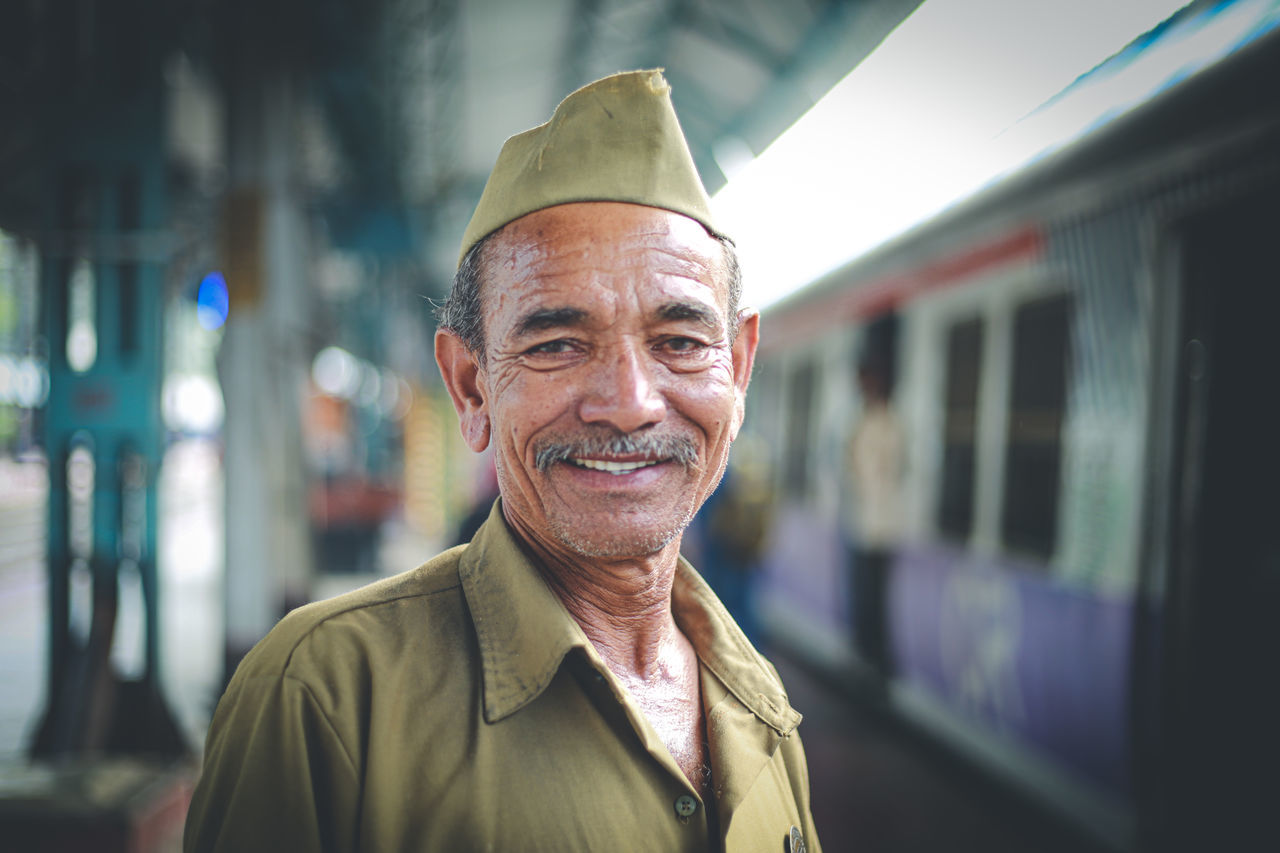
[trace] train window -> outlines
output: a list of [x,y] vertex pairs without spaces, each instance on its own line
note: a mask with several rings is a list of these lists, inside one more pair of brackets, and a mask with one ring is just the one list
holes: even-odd
[[947,352],[941,489],[938,519],[939,530],[946,536],[967,541],[973,527],[978,391],[985,325],[980,317],[953,324],[947,335]]
[[1013,329],[1013,353],[1001,533],[1004,543],[1011,548],[1047,559],[1052,555],[1056,541],[1061,452],[1061,429],[1066,399],[1070,300],[1060,296],[1024,304],[1015,313]]
[[789,496],[802,497],[806,494],[808,486],[808,458],[810,445],[810,420],[813,409],[816,378],[816,368],[813,362],[806,360],[794,369],[786,401],[787,409],[786,451],[783,473],[783,485]]

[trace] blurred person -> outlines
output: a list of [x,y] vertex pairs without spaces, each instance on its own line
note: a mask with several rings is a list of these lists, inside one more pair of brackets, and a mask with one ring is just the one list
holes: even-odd
[[845,510],[852,601],[853,643],[860,659],[870,668],[873,678],[882,686],[892,674],[892,657],[888,639],[887,599],[892,558],[899,541],[902,523],[901,492],[905,453],[903,429],[891,403],[894,375],[893,350],[896,326],[892,314],[870,326],[857,369],[857,382],[863,406],[846,446],[845,468],[846,482]]
[[772,515],[773,504],[767,454],[759,439],[742,434],[736,441],[733,453],[720,484],[704,504],[690,527],[683,544],[683,554],[698,566],[698,571],[716,593],[751,643],[758,646],[762,638],[756,607],[756,582]]
[[447,551],[415,570],[289,614],[242,662],[215,713],[184,839],[187,850],[818,850],[798,723],[774,668],[756,653],[715,596],[679,554],[682,532],[719,481],[741,422],[758,335],[758,314],[737,308],[740,287],[732,245],[717,231],[660,73],[646,70],[611,76],[566,97],[548,123],[507,140],[464,238],[459,269],[436,339],[436,359],[472,451],[493,447],[500,497],[470,544]]
[[488,518],[495,500],[500,496],[496,470],[494,466],[491,453],[485,453],[485,458],[481,465],[477,485],[467,513],[458,523],[453,540],[454,545],[468,544]]

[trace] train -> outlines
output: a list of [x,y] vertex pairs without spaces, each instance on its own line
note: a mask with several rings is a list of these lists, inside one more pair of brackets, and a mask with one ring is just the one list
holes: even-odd
[[[880,683],[887,711],[1084,829],[1106,849],[1129,851],[1280,849],[1269,813],[1275,795],[1278,630],[1280,555],[1277,446],[1280,426],[1270,378],[1280,359],[1280,36],[1275,3],[1268,3],[1225,54],[1193,73],[1180,69],[1140,103],[765,310],[745,429],[768,451],[776,499],[760,569],[758,608],[771,643],[835,678]],[[849,441],[875,401],[858,379],[869,363],[879,365],[900,440],[898,526],[879,593],[855,584],[860,534],[849,516]],[[1115,60],[1122,63],[1191,27],[1208,27],[1227,4],[1197,5]]]

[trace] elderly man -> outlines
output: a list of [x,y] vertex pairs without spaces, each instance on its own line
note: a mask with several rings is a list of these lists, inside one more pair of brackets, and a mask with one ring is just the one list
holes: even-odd
[[467,443],[476,452],[493,445],[501,496],[476,538],[413,571],[289,614],[241,664],[216,713],[186,835],[187,850],[537,850],[742,851],[817,850],[798,721],[773,668],[754,651],[705,584],[678,555],[682,531],[718,482],[739,427],[758,334],[758,315],[738,308],[738,274],[731,246],[716,230],[659,72],[632,72],[600,80],[565,99],[549,123],[507,140],[464,239],[459,271],[436,338],[436,357]]

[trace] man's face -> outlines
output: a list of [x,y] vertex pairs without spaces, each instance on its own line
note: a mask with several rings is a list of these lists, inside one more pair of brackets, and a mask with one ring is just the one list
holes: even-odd
[[456,338],[437,339],[437,354],[472,448],[480,451],[492,439],[507,519],[522,534],[546,550],[590,557],[625,557],[651,555],[673,544],[718,481],[739,426],[758,332],[756,314],[745,315],[739,336],[733,341],[722,247],[697,222],[666,210],[620,203],[576,203],[544,209],[514,221],[489,242],[482,288],[487,346],[485,364],[468,367]]

